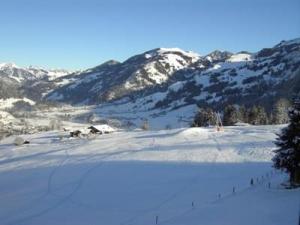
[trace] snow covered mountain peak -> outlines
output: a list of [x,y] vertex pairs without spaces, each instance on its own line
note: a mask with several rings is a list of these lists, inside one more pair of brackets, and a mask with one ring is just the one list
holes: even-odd
[[35,67],[31,66],[27,68],[27,70],[34,74],[37,78],[45,78],[49,80],[53,80],[60,77],[65,76],[73,72],[63,69],[44,69],[40,67]]
[[40,100],[42,95],[57,87],[56,83],[53,81],[59,78],[68,75],[70,72],[66,70],[58,69],[54,69],[48,70],[37,67],[31,66],[27,68],[18,66],[13,63],[0,63],[0,99],[13,98],[18,98],[27,97],[34,100]]
[[1,63],[0,66],[0,75],[2,79],[5,78],[12,80],[13,80],[16,82],[22,82],[26,80],[31,80],[35,78],[35,75],[29,72],[27,69],[23,68],[20,67],[13,63]]
[[162,54],[173,53],[180,53],[186,56],[193,58],[199,58],[200,56],[199,54],[192,51],[185,51],[179,48],[160,48],[159,47],[158,52]]
[[236,53],[238,54],[234,54],[226,61],[231,62],[236,62],[251,61],[253,59],[252,54],[246,53]]
[[181,55],[179,56],[184,57],[191,58],[194,62],[198,60],[199,60],[200,56],[199,54],[191,51],[185,51],[179,48],[157,48],[146,52],[143,54],[146,59],[150,59],[151,58],[160,56],[162,57],[170,55]]
[[221,62],[226,60],[232,56],[233,54],[233,53],[226,51],[225,51],[216,50],[212,52],[205,56],[204,58],[211,62]]
[[[251,53],[244,51],[234,54],[230,52],[217,50],[205,56],[199,56],[198,54],[184,51],[178,48],[157,48],[132,57],[122,63],[106,66],[99,66],[76,77],[75,81],[68,84],[49,94],[46,98],[53,100],[63,101],[73,104],[96,104],[110,102],[127,102],[134,101],[133,107],[147,109],[167,108],[172,109],[192,105],[211,105],[216,108],[228,103],[243,104],[258,101],[268,105],[267,99],[277,99],[281,93],[288,95],[299,85],[299,79],[297,80],[297,72],[300,68],[300,46],[299,39],[287,41],[270,48],[266,48],[256,53]],[[284,92],[287,81],[291,83],[294,88]]]
[[18,82],[22,82],[27,80],[40,79],[47,79],[52,80],[62,76],[64,76],[71,73],[72,72],[62,69],[51,69],[47,70],[40,67],[36,67],[30,66],[27,68],[18,66],[14,63],[0,63],[0,74],[2,77],[6,77],[12,79],[13,79]]
[[[126,77],[122,86],[122,89],[133,91],[140,91],[157,85],[161,85],[168,82],[177,72],[183,70],[187,68],[194,63],[198,61],[201,57],[197,53],[189,52],[184,51],[178,48],[157,48],[133,57],[125,61],[122,65],[122,67],[133,67],[134,71],[130,75]],[[113,97],[117,97],[114,94]]]
[[14,68],[12,67],[16,68],[19,68],[15,63],[9,62],[7,63],[0,63],[0,69],[9,68]]
[[49,99],[55,100],[59,97],[60,98],[66,94],[70,98],[74,98],[66,93],[71,93],[75,89],[85,93],[90,96],[88,101],[84,101],[85,95],[77,96],[77,101],[82,98],[82,102],[94,102],[111,101],[126,96],[130,93],[135,92],[140,92],[144,90],[168,83],[176,73],[187,68],[202,58],[198,54],[191,52],[187,52],[177,48],[157,48],[132,57],[121,63],[114,61],[110,61],[85,71],[76,76],[75,81],[71,84],[64,87],[65,89],[58,90],[58,93],[49,94]]
[[[13,67],[6,67],[10,64],[0,64],[4,68],[14,68],[0,71],[0,82],[3,77],[20,84],[15,89],[17,94],[20,86],[25,90],[21,94],[30,99],[33,92],[38,101],[41,95],[48,100],[59,101],[74,104],[128,103],[133,101],[132,108],[145,110],[150,109],[170,109],[184,107],[189,105],[221,107],[225,104],[250,104],[255,101],[270,106],[269,99],[275,101],[280,97],[286,97],[299,89],[300,51],[300,38],[288,41],[282,42],[275,46],[263,49],[255,53],[251,53],[243,51],[235,54],[225,51],[216,50],[205,56],[175,48],[156,48],[134,56],[122,62],[111,60],[92,68],[66,75],[69,71],[53,70],[45,70],[40,68],[32,67],[25,69]],[[2,91],[2,96],[11,97],[16,95],[7,95],[8,91]]]

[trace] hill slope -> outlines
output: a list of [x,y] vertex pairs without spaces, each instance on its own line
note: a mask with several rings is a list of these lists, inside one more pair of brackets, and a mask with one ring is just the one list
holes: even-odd
[[[120,132],[99,136],[92,140],[80,139],[59,138],[63,133],[50,132],[23,136],[32,142],[28,145],[17,147],[12,145],[13,136],[0,142],[0,170],[1,188],[0,219],[2,225],[69,224],[121,224],[125,225],[154,224],[157,215],[159,224],[197,225],[201,224],[212,225],[223,224],[240,225],[272,225],[297,224],[298,218],[299,190],[285,190],[279,184],[286,179],[285,175],[272,171],[270,160],[272,156],[273,142],[280,127],[276,126],[229,127],[223,132],[216,132],[212,129],[193,128],[154,132]],[[254,187],[250,186],[250,178],[254,178]],[[235,186],[235,195],[231,192]],[[270,181],[271,187],[267,188]]]
[[300,54],[300,38],[289,41],[284,41],[273,47],[264,49],[256,53],[241,52],[236,54],[225,52],[216,51],[206,56],[201,56],[197,54],[177,49],[155,49],[133,57],[122,63],[111,61],[89,70],[82,72],[71,82],[56,89],[48,95],[46,99],[77,104],[95,104],[111,102],[137,102],[135,109],[144,108],[152,109],[159,108],[177,108],[194,104],[202,106],[210,105],[220,109],[223,105],[231,103],[249,105],[256,103],[264,104],[267,108],[280,97],[289,97],[297,90],[297,85],[292,85],[296,88],[286,88],[292,84],[299,84]]

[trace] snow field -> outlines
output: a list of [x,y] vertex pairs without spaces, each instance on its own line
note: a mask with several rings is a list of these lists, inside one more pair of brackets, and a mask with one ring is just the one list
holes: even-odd
[[[92,224],[133,224],[155,224],[157,219],[158,224],[187,225],[205,224],[210,225],[225,224],[291,225],[297,222],[299,198],[300,190],[285,190],[279,185],[286,179],[286,175],[274,171],[271,167],[272,150],[274,149],[273,141],[280,126],[251,126],[247,127],[229,127],[223,132],[217,132],[212,128],[196,128],[154,131],[124,131],[98,136],[92,140],[82,139],[69,139],[63,132],[49,132],[25,136],[23,137],[31,141],[30,145],[18,147],[12,145],[13,136],[0,142],[0,224]],[[250,186],[250,178],[254,179],[254,187]],[[60,141],[61,135],[66,137]],[[267,186],[271,181],[271,189]]]

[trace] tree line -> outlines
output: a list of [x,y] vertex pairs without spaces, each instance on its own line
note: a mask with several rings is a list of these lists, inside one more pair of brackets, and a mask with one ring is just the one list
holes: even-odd
[[[282,98],[277,101],[273,106],[271,111],[267,112],[263,106],[259,105],[254,105],[251,107],[246,108],[245,106],[227,105],[221,113],[222,121],[224,126],[230,126],[234,125],[238,123],[246,123],[254,125],[279,124],[284,124],[289,122],[288,110],[291,104],[287,99]],[[211,108],[207,107],[199,109],[199,110],[195,116],[192,126],[197,127],[208,126],[213,125],[217,125],[218,121],[216,114],[217,112]]]

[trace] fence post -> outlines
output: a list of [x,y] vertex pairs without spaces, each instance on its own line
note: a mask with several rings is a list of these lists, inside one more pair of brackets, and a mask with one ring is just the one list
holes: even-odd
[[158,216],[156,216],[156,225],[158,224]]
[[300,207],[299,210],[299,218],[298,225],[300,225]]
[[235,187],[233,187],[233,188],[232,191],[233,189],[233,194],[235,194]]

